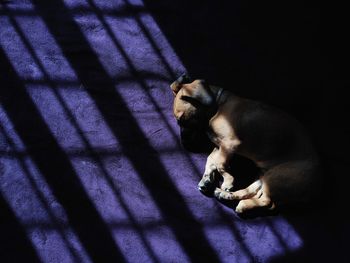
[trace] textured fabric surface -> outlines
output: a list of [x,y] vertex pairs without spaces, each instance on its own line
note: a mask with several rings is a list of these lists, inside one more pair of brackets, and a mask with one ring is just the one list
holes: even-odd
[[[212,19],[202,40],[203,27],[197,32],[191,21],[196,18],[207,19],[213,4],[197,3],[199,7],[181,13],[181,2],[149,3],[149,7],[140,0],[109,1],[105,0],[12,0],[0,2],[0,256],[0,262],[198,262],[303,262],[346,261],[344,249],[349,231],[346,218],[330,214],[336,209],[323,207],[314,211],[244,219],[236,215],[231,208],[200,194],[196,187],[204,168],[206,155],[186,152],[180,145],[178,129],[172,115],[172,94],[168,86],[177,76],[186,71],[191,71],[228,84],[239,61],[244,61],[246,69],[258,63],[261,69],[266,68],[241,46],[223,42],[225,18],[219,17],[225,8],[216,10],[217,19]],[[287,109],[296,102],[283,91],[246,89],[238,92],[273,101],[274,96],[280,96],[282,103],[288,101]],[[234,50],[226,59],[232,60],[239,53],[236,64],[226,61],[226,65],[215,55],[205,51],[206,43],[224,57],[223,50]],[[178,32],[186,32],[186,19],[189,19],[187,36],[194,35],[194,42],[186,38],[172,42]],[[265,83],[283,84],[280,77],[268,82],[275,72],[264,79]],[[346,170],[345,164],[338,164],[333,172],[338,174]],[[311,113],[320,109],[300,104],[303,110],[309,108]],[[232,17],[239,17],[239,10],[232,10]],[[231,40],[245,35],[231,35]],[[193,22],[198,26],[202,23],[199,19]],[[159,21],[168,23],[163,29]],[[249,76],[256,81],[260,76]],[[222,68],[214,69],[220,62]],[[212,41],[219,36],[220,42]],[[185,17],[190,12],[193,18]],[[256,66],[256,71],[265,76]],[[291,83],[288,91],[294,90]],[[280,69],[282,76],[286,69]]]

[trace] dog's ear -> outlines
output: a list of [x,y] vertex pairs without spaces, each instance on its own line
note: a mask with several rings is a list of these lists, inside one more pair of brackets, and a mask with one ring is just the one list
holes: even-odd
[[183,74],[175,81],[170,85],[170,87],[175,97],[176,95],[182,87],[182,84],[187,84],[192,82],[191,78],[186,74]]
[[195,106],[199,106],[198,102],[199,103],[205,106],[209,106],[213,105],[215,101],[215,97],[212,91],[211,91],[209,87],[204,80],[199,80],[198,85],[188,85],[184,86],[184,95],[180,98],[182,99],[189,102]]

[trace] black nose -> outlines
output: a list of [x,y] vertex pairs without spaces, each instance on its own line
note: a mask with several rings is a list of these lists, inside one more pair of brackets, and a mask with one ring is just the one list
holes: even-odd
[[181,75],[177,80],[178,83],[181,84],[187,84],[192,82],[191,78],[185,73]]

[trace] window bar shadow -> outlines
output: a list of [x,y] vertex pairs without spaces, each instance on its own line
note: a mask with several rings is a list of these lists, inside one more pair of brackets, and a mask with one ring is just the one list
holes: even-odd
[[[153,49],[160,59],[165,67],[169,75],[172,79],[173,80],[178,77],[172,69],[170,65],[167,61],[163,54],[162,55],[161,51],[158,47],[158,46],[152,37],[150,32],[148,31],[146,26],[144,24],[139,17],[139,14],[137,14],[133,17],[146,37],[151,45]],[[131,10],[135,7],[127,0],[123,0],[123,1],[126,5],[128,10]],[[99,12],[100,12],[96,5],[93,7]],[[89,3],[93,3],[94,0],[88,0]],[[146,6],[144,8],[147,10]],[[150,12],[145,12],[148,13]]]
[[[115,135],[120,141],[123,150],[140,176],[143,182],[150,191],[153,198],[156,202],[164,218],[168,222],[181,246],[187,254],[193,261],[210,260],[217,262],[219,260],[216,253],[210,245],[207,239],[195,220],[192,216],[183,198],[178,192],[168,177],[165,169],[161,163],[157,154],[145,137],[140,128],[120,96],[114,89],[113,81],[100,63],[78,26],[74,21],[65,5],[60,1],[56,0],[49,3],[34,0],[33,2],[41,15],[56,41],[61,47],[62,51],[84,86],[89,87],[87,91],[94,100],[97,107],[104,117],[107,123]],[[90,77],[86,68],[94,68],[109,84],[104,85],[104,89],[110,93],[108,97],[90,91],[91,87],[98,85],[97,81]],[[74,33],[75,39],[75,44],[87,51],[83,59],[70,51],[66,49],[68,43],[64,41],[64,31],[67,30]],[[127,128],[123,130],[116,126],[115,118],[111,114],[111,112],[117,112],[125,114],[128,118]],[[124,139],[126,130],[128,137],[138,138],[140,148],[143,148],[147,154],[140,154],[140,149],[132,149]],[[185,229],[177,223],[178,211],[181,211],[181,218],[187,221],[187,224],[191,225],[191,229]],[[171,196],[173,200],[171,203],[160,196]],[[159,176],[155,185],[154,176],[156,174],[165,176]],[[192,236],[196,238],[196,242],[192,242],[190,238]]]
[[[0,75],[0,79],[3,86],[0,90],[0,101],[9,118],[13,124],[19,136],[27,147],[28,152],[45,178],[55,196],[65,209],[72,226],[86,250],[88,254],[93,261],[101,261],[108,262],[112,261],[125,262],[124,256],[116,245],[107,227],[91,202],[87,194],[83,188],[69,160],[58,144],[27,93],[23,84],[20,80],[10,62],[4,52],[0,49],[0,69],[3,74]],[[38,136],[41,140],[46,142],[47,150],[40,149],[36,149],[36,145],[38,141]]]
[[160,261],[157,258],[157,257],[148,243],[146,239],[142,229],[138,224],[119,192],[115,187],[112,180],[111,181],[111,176],[105,168],[101,159],[100,155],[96,153],[81,129],[76,119],[72,113],[62,97],[57,90],[57,86],[51,79],[44,66],[39,59],[36,54],[32,46],[22,30],[19,27],[16,21],[11,16],[11,21],[15,29],[21,38],[28,51],[31,55],[37,65],[44,76],[45,82],[47,84],[51,87],[55,97],[61,105],[64,111],[67,116],[70,123],[72,124],[82,140],[87,150],[86,156],[95,160],[95,161],[104,175],[106,181],[109,186],[112,190],[115,197],[121,205],[132,223],[149,255],[155,263]]
[[[52,221],[55,227],[59,234],[62,238],[65,244],[73,259],[77,262],[82,261],[81,257],[77,252],[75,248],[71,244],[67,236],[63,227],[62,229],[62,223],[59,222],[56,217],[53,213],[51,209],[44,196],[39,189],[39,188],[27,166],[25,162],[25,155],[15,155],[15,157],[27,178],[32,189],[39,200],[39,201],[43,206],[48,214],[50,221]],[[5,138],[6,142],[12,149],[16,148],[15,144],[6,131],[4,127],[0,124],[0,133],[2,133]]]

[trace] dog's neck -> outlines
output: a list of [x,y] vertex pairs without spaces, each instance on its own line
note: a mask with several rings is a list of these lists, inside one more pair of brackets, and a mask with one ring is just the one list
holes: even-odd
[[221,105],[223,102],[222,95],[224,91],[224,89],[220,87],[210,85],[209,87],[211,95],[213,99],[213,103],[211,105],[207,110],[206,118],[207,116],[208,121],[215,115],[218,109],[219,105]]

